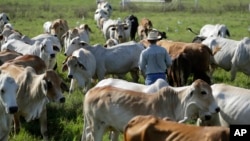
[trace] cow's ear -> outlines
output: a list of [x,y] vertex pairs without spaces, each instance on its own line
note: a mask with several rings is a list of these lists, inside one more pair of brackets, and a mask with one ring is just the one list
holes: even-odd
[[194,90],[191,90],[188,96],[190,98],[193,96]]
[[61,37],[62,41],[65,37],[69,36],[69,32],[68,31],[62,35]]
[[53,86],[51,81],[46,80],[47,89],[51,89]]
[[84,41],[80,41],[80,43],[79,44],[83,46],[87,45],[89,44]]
[[77,62],[80,68],[84,70],[86,70],[86,67],[82,64],[79,62]]
[[7,15],[6,17],[9,22],[10,20],[10,19]]
[[220,36],[221,35],[221,31],[219,29],[217,36]]
[[229,38],[230,37],[230,33],[228,29],[226,30],[226,34]]
[[62,68],[62,72],[64,72],[68,70],[68,67],[66,63],[64,64],[63,64]]

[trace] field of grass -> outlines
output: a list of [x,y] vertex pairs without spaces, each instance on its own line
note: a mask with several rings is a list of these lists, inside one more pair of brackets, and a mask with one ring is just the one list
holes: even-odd
[[[151,4],[151,5],[140,3],[131,4],[124,8],[121,8],[118,0],[109,0],[114,7],[113,11],[112,18],[124,18],[132,13],[140,19],[144,17],[151,19],[155,28],[156,28],[167,33],[168,39],[175,41],[180,41],[191,42],[194,36],[194,35],[185,29],[190,26],[193,30],[198,32],[201,27],[205,24],[215,24],[217,23],[226,24],[230,31],[232,39],[239,40],[250,35],[250,21],[249,0],[199,0],[198,6],[196,8],[193,0],[182,0],[182,4],[169,3],[164,6],[160,4]],[[14,28],[26,35],[32,37],[42,33],[43,29],[42,27],[44,22],[60,18],[66,19],[70,27],[74,27],[82,23],[88,24],[91,28],[93,32],[91,35],[91,44],[101,43],[102,45],[105,41],[101,33],[97,28],[93,19],[96,6],[95,0],[64,0],[56,1],[46,0],[42,1],[32,0],[0,0],[0,12],[4,12],[8,14],[10,18],[10,22],[14,25]],[[64,93],[66,97],[66,104],[60,105],[54,103],[48,104],[48,127],[50,139],[56,141],[76,141],[80,140],[83,125],[82,102],[84,95],[79,89],[71,95]],[[10,141],[25,141],[23,140],[34,141],[41,140],[39,125],[38,121],[34,121],[29,123],[22,122],[22,128],[20,133],[15,136],[11,133],[10,137]],[[213,83],[225,83],[246,88],[250,88],[250,82],[249,77],[241,73],[238,73],[235,81],[231,82],[229,72],[219,69],[214,72]],[[65,58],[62,53],[57,56],[59,65],[57,71],[64,80],[69,84],[69,80],[66,77],[67,72],[61,72],[61,65]],[[130,80],[129,75],[126,79]],[[143,79],[139,80],[142,84]],[[105,136],[105,140],[107,140],[107,136]]]

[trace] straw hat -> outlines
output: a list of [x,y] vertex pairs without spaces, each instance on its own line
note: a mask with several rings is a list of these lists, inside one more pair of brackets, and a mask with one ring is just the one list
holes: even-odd
[[153,31],[149,32],[149,33],[147,37],[147,40],[157,40],[161,39],[161,36],[157,34],[159,33],[156,31]]

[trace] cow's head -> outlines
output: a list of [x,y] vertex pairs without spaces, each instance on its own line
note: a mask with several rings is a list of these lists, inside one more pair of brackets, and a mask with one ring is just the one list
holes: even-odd
[[68,91],[68,87],[67,86],[62,80],[56,72],[52,70],[47,70],[44,75],[43,79],[45,87],[45,88],[47,91],[47,95],[46,95],[50,101],[58,102],[63,103],[65,102],[65,97],[63,96],[63,92],[64,90]]
[[51,24],[50,29],[51,34],[57,36],[60,40],[62,36],[69,28],[68,27],[67,21],[62,19],[58,19],[56,20]]
[[62,37],[61,37],[64,42],[64,45],[66,51],[69,45],[71,40],[76,37],[79,36],[79,33],[77,28],[74,28],[67,31],[67,32],[62,35]]
[[5,108],[5,112],[9,114],[12,114],[17,112],[18,110],[18,108],[16,100],[17,91],[19,87],[18,85],[13,78],[6,74],[0,74],[0,107],[4,106],[3,107]]
[[81,41],[80,37],[78,36],[74,38],[70,41],[70,42],[67,48],[65,48],[64,56],[65,54],[65,56],[69,56],[72,55],[72,54],[74,51],[79,49],[87,45],[88,47],[88,43],[84,42],[86,41]]
[[106,11],[102,9],[97,9],[95,12],[94,19],[96,22],[98,28],[102,28],[103,21],[107,20],[109,17],[109,13]]
[[121,43],[124,42],[125,38],[125,30],[128,30],[129,26],[128,24],[124,23],[120,24],[111,25],[111,34],[114,34],[114,38],[118,40],[120,44]]
[[5,24],[9,23],[9,18],[6,13],[0,13],[0,31],[1,33],[3,29]]
[[80,87],[84,87],[85,85],[86,80],[84,79],[88,79],[87,77],[85,78],[84,76],[88,76],[88,73],[86,69],[85,65],[80,62],[77,57],[73,56],[69,56],[65,64],[67,66],[68,70],[68,78],[72,79],[73,78],[77,80]]
[[193,82],[188,91],[188,93],[185,98],[185,117],[199,116],[201,112],[202,113],[206,113],[202,115],[205,116],[208,120],[210,116],[211,118],[211,114],[216,113],[218,113],[220,110],[212,94],[212,90],[209,84],[208,84],[204,81],[200,79],[198,79]]
[[53,59],[55,59],[56,55],[54,48],[55,49],[57,50],[56,47],[54,47],[51,40],[49,39],[45,39],[40,42],[38,44],[40,50],[39,52],[39,56],[45,63],[47,67],[52,65],[50,65],[50,60]]

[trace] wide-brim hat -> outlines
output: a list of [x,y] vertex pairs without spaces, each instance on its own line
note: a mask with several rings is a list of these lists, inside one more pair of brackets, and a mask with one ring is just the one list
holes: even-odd
[[161,37],[158,33],[157,31],[153,31],[149,32],[149,33],[147,37],[147,40],[157,40],[161,39]]

